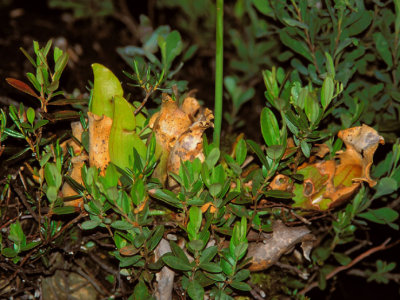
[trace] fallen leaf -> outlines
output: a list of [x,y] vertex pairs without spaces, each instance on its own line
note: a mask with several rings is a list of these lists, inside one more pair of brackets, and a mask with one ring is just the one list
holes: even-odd
[[[377,182],[370,177],[370,171],[373,161],[373,156],[379,144],[383,144],[384,140],[374,129],[366,125],[346,129],[339,132],[338,137],[342,139],[346,147],[344,151],[337,152],[337,157],[340,161],[332,160],[322,161],[312,164],[306,163],[300,167],[297,173],[304,176],[304,180],[302,184],[294,184],[293,191],[295,195],[293,199],[295,202],[294,206],[303,208],[323,210],[339,206],[351,197],[358,189],[363,181],[367,182],[372,188]],[[318,153],[324,155],[327,150],[322,147]]]
[[251,243],[249,245],[247,256],[252,258],[249,268],[250,271],[261,271],[270,267],[276,263],[282,255],[291,251],[296,244],[311,239],[310,235],[310,231],[306,226],[290,227],[286,226],[282,221],[278,220],[273,223],[273,230],[272,234],[266,234],[266,237],[263,242]]

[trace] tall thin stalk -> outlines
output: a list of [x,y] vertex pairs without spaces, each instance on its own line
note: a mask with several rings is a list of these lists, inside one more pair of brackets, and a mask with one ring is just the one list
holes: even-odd
[[215,120],[213,138],[213,142],[214,146],[219,147],[220,143],[220,139],[222,119],[223,85],[223,12],[224,0],[217,0],[216,3],[216,61],[215,84],[215,110],[214,108]]

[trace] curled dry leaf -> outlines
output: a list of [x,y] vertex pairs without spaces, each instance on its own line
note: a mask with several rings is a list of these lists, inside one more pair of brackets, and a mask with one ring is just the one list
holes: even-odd
[[[338,135],[343,141],[346,147],[345,151],[341,151],[336,154],[339,161],[331,160],[321,161],[311,164],[304,164],[299,168],[297,173],[304,176],[304,180],[302,184],[294,184],[293,189],[295,205],[294,206],[311,209],[326,210],[340,205],[352,196],[358,189],[363,181],[367,182],[370,186],[374,186],[377,182],[370,177],[370,169],[373,162],[373,156],[379,144],[383,144],[384,140],[374,129],[366,125],[361,126],[339,131]],[[325,147],[320,147],[319,154],[326,153]],[[275,186],[275,190],[280,188]]]
[[[310,230],[306,226],[292,227],[287,227],[282,221],[278,220],[273,224],[273,230],[272,234],[268,234],[266,239],[262,242],[250,243],[248,250],[247,256],[252,258],[250,267],[249,268],[250,271],[261,271],[268,268],[277,262],[282,255],[291,251],[296,244],[306,241],[310,241],[314,237],[310,234]],[[306,255],[310,254],[308,249]]]
[[370,177],[370,171],[373,161],[373,156],[379,144],[384,144],[384,140],[382,136],[379,135],[377,131],[364,124],[361,126],[347,129],[339,132],[338,137],[342,139],[346,146],[346,151],[338,154],[342,165],[344,160],[349,164],[351,160],[355,160],[361,167],[361,174],[359,178],[353,178],[356,180],[366,181],[372,188],[377,182]]

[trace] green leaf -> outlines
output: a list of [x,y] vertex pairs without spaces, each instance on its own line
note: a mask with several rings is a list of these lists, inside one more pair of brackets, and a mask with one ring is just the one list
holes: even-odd
[[301,148],[304,155],[308,158],[310,157],[311,147],[305,140],[302,140],[300,146],[301,144]]
[[146,284],[141,280],[139,280],[134,289],[133,296],[134,297],[133,300],[152,299],[152,298],[148,291]]
[[49,201],[52,203],[57,200],[58,194],[58,188],[54,186],[48,186],[47,190],[46,191],[46,195]]
[[150,252],[151,251],[155,249],[159,243],[163,236],[165,227],[161,225],[158,225],[154,230],[152,235],[147,244],[148,244],[148,248]]
[[217,253],[218,251],[218,247],[216,246],[212,246],[207,248],[202,252],[199,262],[201,263],[199,264],[203,263],[210,262],[214,257]]
[[330,76],[332,79],[336,76],[334,63],[332,58],[330,54],[327,52],[325,52],[326,62],[326,67],[329,78]]
[[17,251],[11,248],[6,247],[8,248],[3,248],[1,252],[2,255],[6,257],[11,258],[16,257],[18,253]]
[[188,243],[188,247],[193,250],[195,251],[199,251],[203,249],[204,245],[205,245],[203,241],[198,239],[194,239],[196,240],[192,240]]
[[279,145],[273,145],[269,147],[266,150],[267,155],[270,159],[275,160],[279,160],[283,155],[285,151],[285,149],[283,146]]
[[54,163],[47,163],[45,167],[45,178],[47,183],[49,187],[54,187],[58,189],[61,185],[62,183],[62,179],[61,175],[56,166]]
[[334,252],[332,253],[335,258],[340,264],[344,266],[349,264],[352,260],[350,257],[342,253]]
[[21,133],[16,131],[9,128],[5,128],[4,131],[4,133],[10,136],[16,138],[23,139],[26,137]]
[[251,140],[246,140],[247,144],[249,145],[251,149],[257,156],[260,160],[263,165],[268,169],[269,169],[269,165],[265,155],[258,144]]
[[35,118],[35,110],[31,107],[30,106],[27,110],[26,114],[27,116],[28,121],[32,126]]
[[303,23],[291,18],[283,17],[282,20],[288,25],[292,27],[298,27],[302,29],[309,29],[307,25],[308,24]]
[[84,222],[81,225],[82,229],[86,230],[90,230],[95,228],[102,223],[98,220],[89,220]]
[[92,67],[94,75],[94,83],[92,99],[91,100],[89,110],[93,113],[99,116],[105,115],[113,119],[113,97],[118,96],[123,96],[123,90],[119,80],[109,69],[104,66],[100,64],[94,63]]
[[168,36],[164,39],[160,34],[158,37],[158,42],[161,52],[162,56],[162,60],[164,71],[170,70],[169,69],[173,60],[181,53],[182,49],[182,44],[181,37],[178,31],[175,30],[168,34]]
[[213,280],[218,282],[225,281],[226,279],[225,275],[222,273],[204,273],[207,277]]
[[189,222],[187,225],[187,230],[190,238],[191,237],[195,240],[200,229],[202,220],[202,212],[200,208],[196,206],[192,206],[189,211]]
[[119,258],[120,260],[119,266],[122,268],[130,266],[135,264],[143,257],[140,255],[134,255],[136,256],[122,257]]
[[191,280],[193,281],[189,281],[187,288],[187,292],[190,297],[195,300],[202,299],[204,299],[204,288],[195,280]]
[[191,271],[193,268],[190,264],[180,258],[175,256],[169,255],[170,256],[165,256],[162,258],[165,263],[170,267],[177,270],[186,271]]
[[211,273],[218,273],[222,272],[222,269],[218,264],[209,262],[199,263],[199,267],[204,270]]
[[76,208],[72,206],[66,206],[62,207],[59,207],[53,208],[52,212],[56,215],[60,215],[71,214],[76,212]]
[[318,103],[311,93],[308,93],[308,94],[305,99],[305,113],[308,119],[311,123],[312,124],[316,123],[320,115],[321,111],[321,109]]
[[38,120],[35,124],[33,128],[35,130],[40,129],[38,128],[42,127],[48,123],[49,123],[49,120],[48,120],[40,119],[42,120]]
[[322,86],[321,93],[321,103],[324,110],[327,108],[332,100],[333,95],[334,91],[334,84],[333,79],[329,76],[327,76],[324,81]]
[[381,32],[376,32],[373,34],[373,38],[378,52],[381,57],[385,62],[387,65],[390,69],[393,65],[392,55],[391,54],[389,45],[387,41]]
[[276,190],[267,190],[269,191],[265,191],[264,194],[267,197],[275,198],[286,199],[290,199],[294,196],[291,192]]
[[237,144],[235,150],[235,154],[236,162],[237,162],[239,166],[243,164],[246,158],[247,154],[247,150],[246,141],[245,143],[244,139],[240,139]]
[[40,244],[41,244],[41,241],[37,241],[35,242],[31,242],[26,245],[21,247],[21,251],[26,251],[30,250],[34,248]]
[[236,281],[232,281],[229,285],[236,289],[243,291],[250,291],[251,289],[250,285],[246,284],[248,283]]
[[372,222],[374,222],[380,224],[388,224],[393,222],[398,219],[399,215],[399,213],[391,208],[387,207],[381,207],[383,208],[373,209],[369,209],[367,212],[358,214],[358,216],[366,219]]
[[222,189],[222,185],[219,183],[213,183],[215,184],[211,184],[209,188],[209,193],[210,191],[211,196],[216,197],[217,197],[219,193],[220,193]]
[[273,10],[270,5],[268,1],[262,0],[252,0],[253,5],[255,6],[258,11],[265,15],[269,16],[273,14]]
[[207,156],[205,162],[206,162],[209,169],[215,168],[214,167],[218,161],[220,156],[220,150],[216,147],[214,147]]
[[69,58],[68,53],[64,52],[60,57],[59,56],[55,64],[55,69],[54,67],[55,72],[54,76],[53,81],[59,81],[60,77],[68,62]]
[[153,196],[158,199],[163,201],[175,207],[179,208],[183,208],[183,206],[174,193],[170,191],[165,189],[163,190],[158,189],[154,192]]
[[378,183],[376,187],[376,192],[373,197],[372,199],[376,199],[382,196],[391,194],[392,193],[396,191],[398,187],[397,186],[397,182],[395,179],[388,177],[384,177],[378,181]]
[[309,62],[313,63],[313,61],[312,57],[310,53],[311,53],[305,42],[300,40],[296,37],[296,38],[291,37],[288,32],[287,28],[283,28],[285,29],[280,30],[280,38],[283,44],[288,47],[295,52],[299,53],[301,55],[306,58]]
[[278,122],[274,114],[269,108],[266,107],[262,110],[261,115],[261,130],[265,143],[269,146],[276,145],[281,145],[279,127]]
[[130,223],[124,220],[116,220],[118,221],[114,221],[111,225],[111,227],[120,230],[129,230],[134,228],[134,226]]
[[239,282],[247,279],[250,275],[250,271],[247,269],[243,269],[241,270],[235,274],[234,279],[234,280]]
[[173,254],[178,257],[186,263],[189,264],[189,261],[185,253],[175,242],[171,241],[170,242],[171,249]]
[[15,221],[17,222],[11,224],[10,227],[10,232],[8,236],[8,239],[12,241],[16,244],[24,244],[26,240],[26,238],[21,225],[19,221]]

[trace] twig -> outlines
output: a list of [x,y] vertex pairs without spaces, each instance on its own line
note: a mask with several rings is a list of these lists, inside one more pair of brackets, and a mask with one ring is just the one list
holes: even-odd
[[24,205],[28,210],[35,220],[40,224],[40,219],[27,200],[22,190],[14,184],[11,184],[13,188],[23,203]]
[[[400,242],[400,240],[390,245],[386,245],[390,242],[390,238],[388,238],[380,245],[370,249],[356,257],[352,262],[347,265],[338,267],[329,273],[325,276],[325,279],[328,280],[333,277],[340,272],[341,272],[350,268],[362,260],[376,252],[384,250],[389,248]],[[305,294],[314,288],[318,286],[318,282],[313,282],[302,290],[301,290],[299,294]]]
[[119,6],[119,10],[118,11],[116,10],[112,15],[112,17],[121,22],[125,25],[132,35],[133,39],[133,41],[136,41],[140,39],[140,33],[139,35],[138,25],[134,20],[133,16],[129,13],[129,8],[125,0],[119,0],[118,2]]
[[137,107],[135,111],[134,112],[135,117],[142,109],[147,102],[150,96],[153,92],[153,86],[147,93],[146,91],[146,95],[144,99],[138,108]]
[[294,266],[288,264],[280,263],[279,261],[275,263],[276,266],[282,269],[286,269],[296,274],[301,278],[306,280],[307,279],[308,279],[309,274],[306,272],[301,271],[301,270]]
[[46,244],[47,244],[59,237],[68,227],[77,222],[84,217],[88,215],[87,214],[86,212],[80,212],[82,213],[70,221],[60,229],[60,231],[55,234]]
[[114,275],[118,273],[119,271],[114,269],[103,261],[100,258],[90,251],[89,252],[89,256],[102,268],[106,271]]
[[[358,269],[354,269],[350,270],[346,273],[349,275],[357,276],[366,278],[369,277],[369,274],[366,274],[366,272],[362,270]],[[397,283],[400,283],[400,274],[398,274],[386,273],[385,276],[388,280],[392,280]]]
[[109,292],[102,286],[100,282],[97,281],[85,272],[79,267],[77,267],[75,271],[80,275],[89,281],[94,288],[102,295],[109,295]]
[[358,250],[371,243],[369,240],[362,240],[364,241],[360,241],[358,244],[344,252],[345,255],[349,255],[354,252]]

